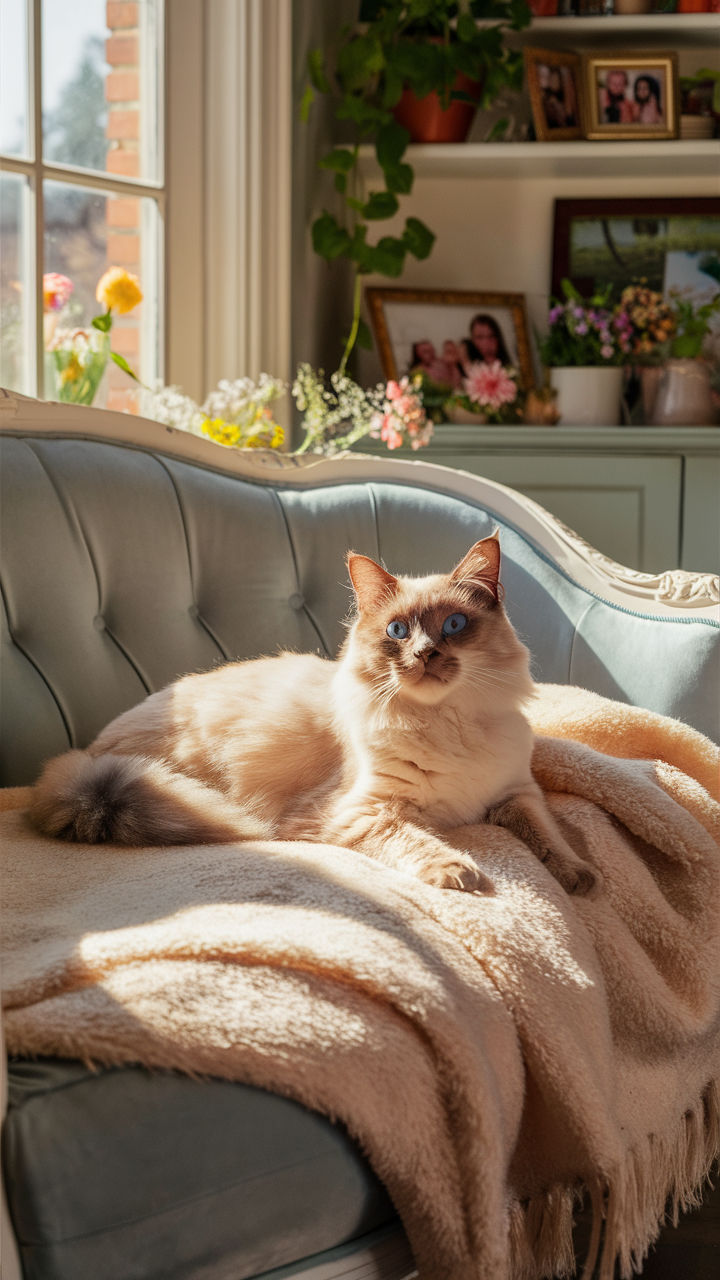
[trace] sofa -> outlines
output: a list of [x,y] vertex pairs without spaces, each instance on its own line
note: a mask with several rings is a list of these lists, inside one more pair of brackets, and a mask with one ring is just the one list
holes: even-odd
[[[500,527],[506,607],[531,652],[537,681],[590,689],[607,698],[675,718],[720,742],[720,627],[717,578],[674,571],[652,577],[614,564],[530,500],[503,486],[434,465],[363,456],[299,459],[273,453],[238,452],[133,416],[41,402],[1,391],[3,617],[1,785],[12,789],[32,783],[45,760],[72,746],[84,746],[116,715],[185,672],[286,649],[336,654],[349,604],[343,558],[349,547],[385,561],[396,572],[421,573],[452,566],[472,542]],[[342,1126],[286,1097],[240,1082],[208,1079],[129,1064],[97,1067],[72,1058],[11,1055],[3,1143],[4,1196],[3,1277],[30,1280],[222,1280],[357,1277],[403,1280],[416,1274],[408,1241],[384,1183]],[[720,1259],[720,1211],[718,1193],[665,1232],[642,1273],[657,1280],[710,1280]]]

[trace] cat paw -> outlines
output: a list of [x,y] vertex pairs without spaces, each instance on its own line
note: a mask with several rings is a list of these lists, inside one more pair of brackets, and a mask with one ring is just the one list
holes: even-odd
[[436,860],[421,869],[420,876],[424,882],[439,888],[494,894],[496,886],[479,869],[475,861],[469,856],[459,852],[445,860]]

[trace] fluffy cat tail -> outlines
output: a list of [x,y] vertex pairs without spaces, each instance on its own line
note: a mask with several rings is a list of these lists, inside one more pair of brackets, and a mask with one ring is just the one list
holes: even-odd
[[184,775],[176,773],[160,761],[138,755],[129,756],[110,754],[95,756],[76,749],[49,761],[34,788],[29,809],[30,822],[43,834],[72,841],[95,844],[107,842],[133,846],[225,842],[271,836],[270,825],[228,799],[218,791]]

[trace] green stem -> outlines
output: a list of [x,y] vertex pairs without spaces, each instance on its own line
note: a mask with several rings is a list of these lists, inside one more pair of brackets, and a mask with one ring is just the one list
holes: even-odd
[[340,377],[344,375],[348,359],[356,340],[359,328],[362,285],[360,273],[356,271],[353,301],[353,316],[351,328],[338,370]]

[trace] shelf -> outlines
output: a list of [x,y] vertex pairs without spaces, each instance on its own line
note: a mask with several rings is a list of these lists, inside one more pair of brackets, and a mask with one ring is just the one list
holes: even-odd
[[[720,427],[589,427],[571,426],[537,427],[524,425],[510,426],[464,426],[452,424],[440,424],[435,427],[433,437],[428,446],[416,454],[402,449],[397,455],[432,461],[436,456],[451,453],[455,455],[507,452],[569,454],[632,454],[673,456],[700,455],[720,456]],[[385,445],[362,441],[353,447],[358,452],[385,453]]]
[[[414,169],[416,178],[509,178],[626,176],[653,177],[678,176],[720,178],[720,140],[701,140],[679,139],[666,141],[584,141],[435,144],[416,144],[408,147],[405,157]],[[362,146],[360,150],[360,168],[364,177],[372,179],[379,171],[372,146]]]
[[587,44],[594,46],[612,44],[621,49],[625,43],[635,46],[675,49],[679,47],[696,47],[720,38],[720,14],[709,13],[687,14],[654,13],[643,15],[576,16],[568,17],[534,18],[530,27],[511,36],[513,43],[553,47],[568,46],[581,49]]

